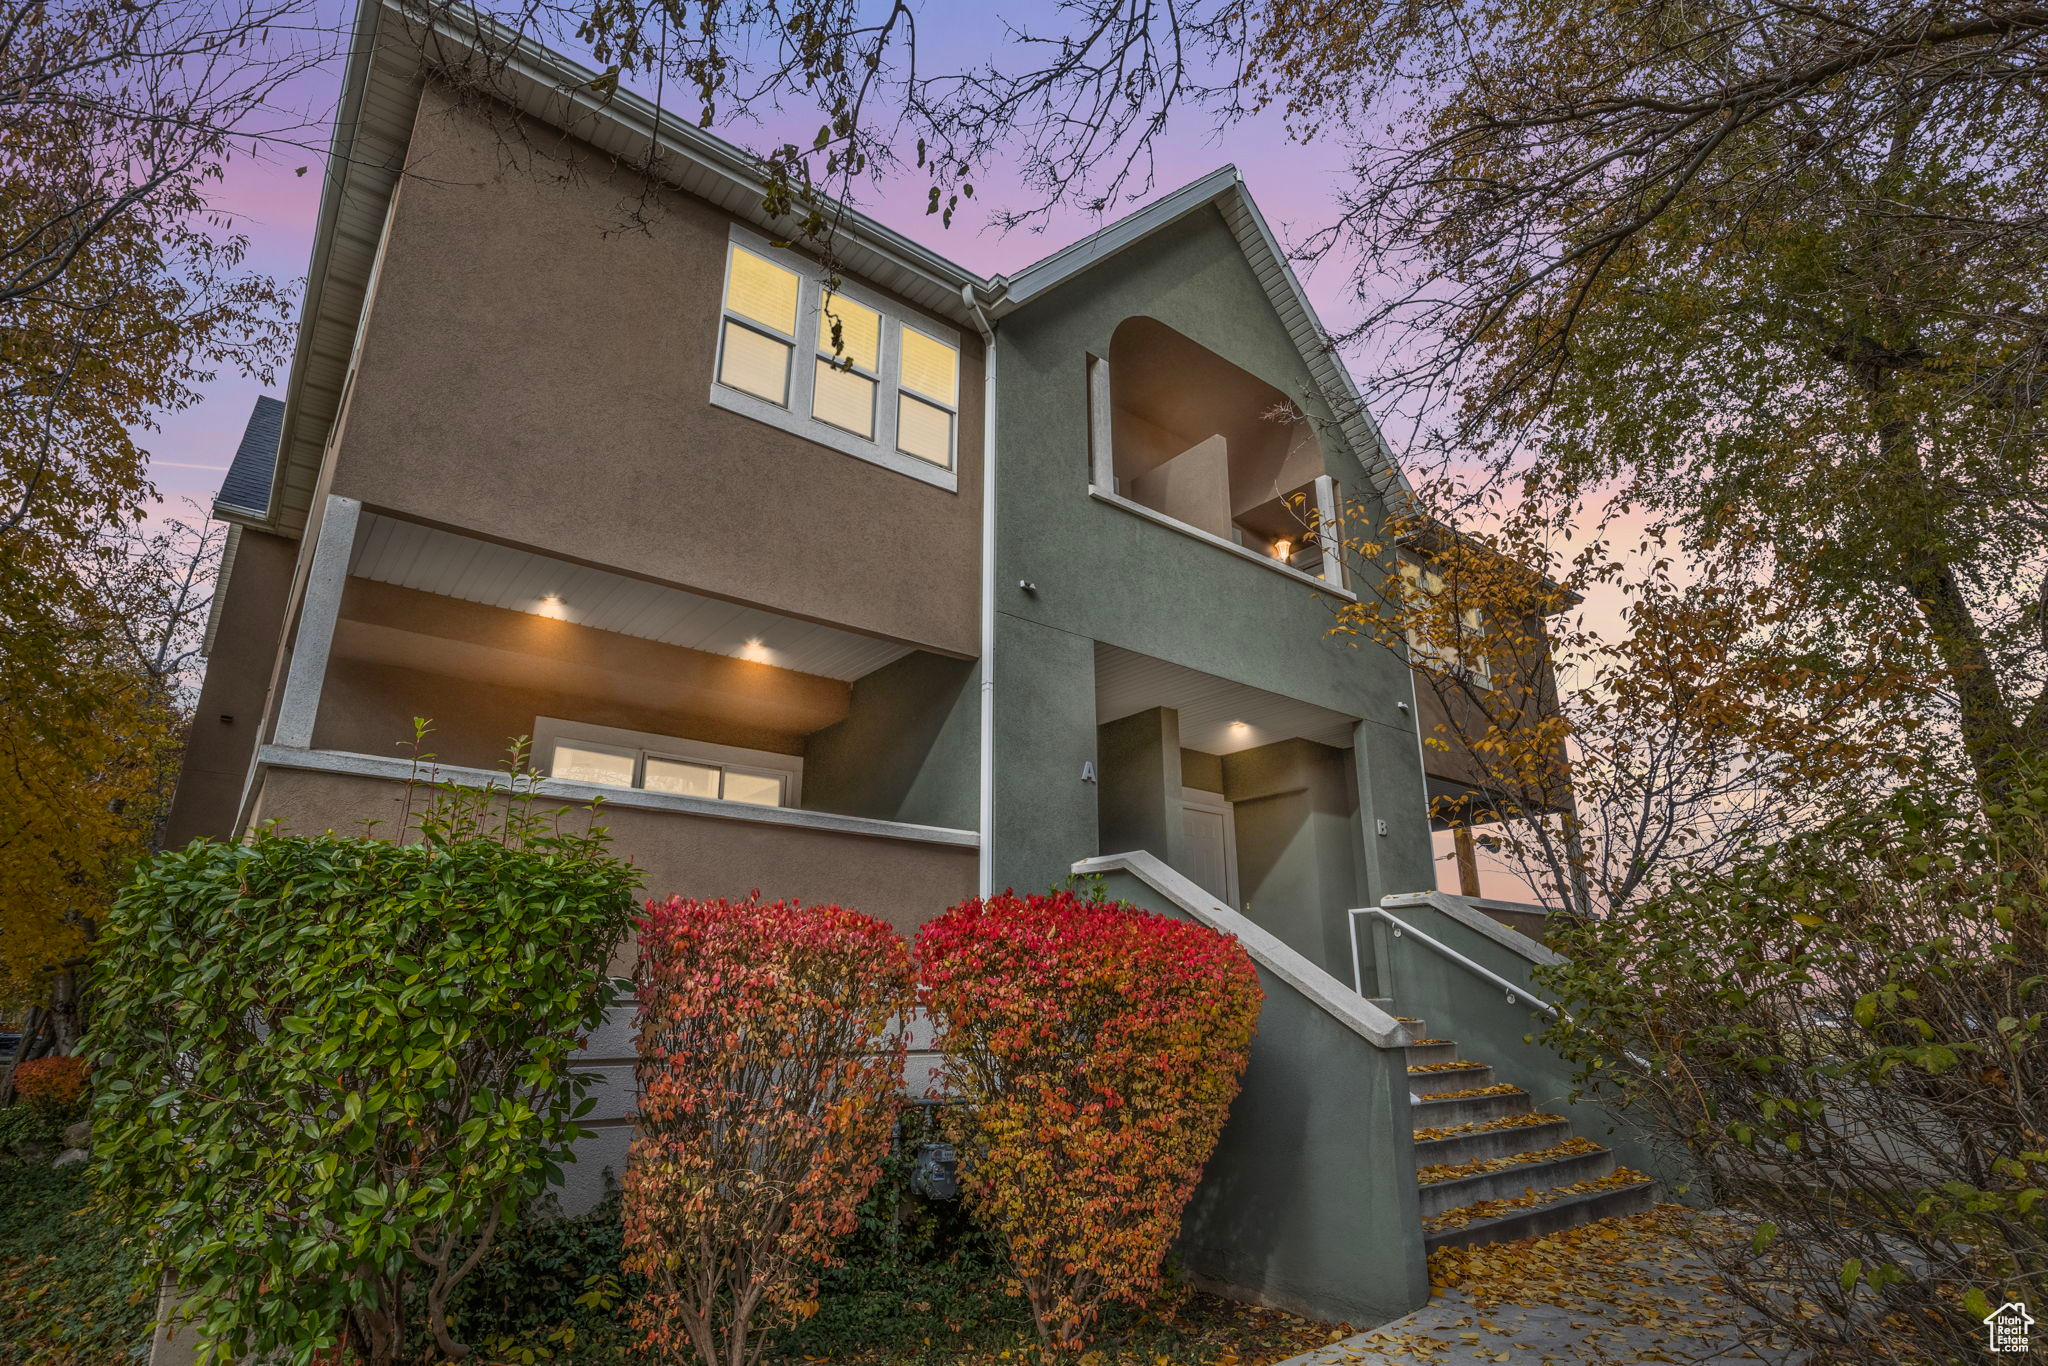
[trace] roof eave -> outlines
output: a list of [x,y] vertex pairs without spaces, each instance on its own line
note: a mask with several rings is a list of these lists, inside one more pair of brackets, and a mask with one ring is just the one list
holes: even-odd
[[[760,208],[767,183],[758,160],[696,127],[663,116],[653,103],[626,90],[602,100],[590,92],[597,73],[523,39],[488,18],[459,7],[424,10],[411,0],[359,0],[320,204],[267,514],[252,522],[244,508],[235,519],[260,529],[296,537],[302,527],[341,395],[363,304],[334,287],[338,272],[351,284],[367,279],[377,243],[345,237],[338,229],[345,207],[379,218],[395,190],[416,112],[417,90],[428,70],[483,53],[503,62],[498,95],[519,111],[619,154],[642,156],[656,144],[668,159],[668,180],[773,233],[779,225]],[[838,221],[834,249],[848,271],[902,294],[917,306],[966,327],[973,324],[975,302],[992,296],[990,281],[850,208]],[[397,112],[390,98],[371,99],[373,82],[413,89],[413,104]],[[385,23],[395,20],[411,25],[418,42],[400,45],[379,40]],[[722,192],[713,198],[682,180],[711,179]],[[320,369],[340,372],[312,378],[316,354],[329,362]]]

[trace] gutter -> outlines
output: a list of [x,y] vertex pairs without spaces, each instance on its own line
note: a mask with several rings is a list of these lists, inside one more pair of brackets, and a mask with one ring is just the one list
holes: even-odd
[[367,102],[369,73],[379,46],[382,0],[359,0],[350,32],[351,47],[340,90],[335,121],[330,138],[313,243],[285,391],[285,410],[280,419],[278,449],[273,465],[269,497],[260,522],[245,523],[276,534],[294,536],[283,524],[284,496],[293,441],[303,404],[302,376],[306,373],[336,240],[337,223],[354,164],[354,139]]
[[981,630],[980,683],[978,896],[984,900],[993,895],[994,725],[995,674],[996,478],[996,415],[998,355],[995,330],[973,285],[962,285],[961,296],[984,340],[984,379],[982,476],[982,548],[980,620]]

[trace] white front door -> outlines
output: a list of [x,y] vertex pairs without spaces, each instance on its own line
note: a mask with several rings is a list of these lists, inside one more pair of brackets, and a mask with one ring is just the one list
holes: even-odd
[[1238,909],[1238,890],[1232,806],[1218,795],[1197,789],[1184,789],[1182,806],[1189,866],[1181,871],[1232,909]]

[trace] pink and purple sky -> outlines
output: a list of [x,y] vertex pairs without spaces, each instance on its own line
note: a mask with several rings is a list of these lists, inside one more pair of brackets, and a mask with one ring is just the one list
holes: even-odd
[[[990,225],[991,210],[1023,205],[1013,167],[997,164],[976,177],[977,198],[963,202],[949,229],[924,212],[924,184],[914,174],[866,191],[861,209],[979,273],[1011,272],[1098,228],[1103,222],[1223,165],[1236,163],[1284,247],[1323,226],[1334,216],[1335,190],[1343,183],[1346,158],[1337,142],[1304,145],[1289,138],[1278,114],[1270,111],[1217,132],[1204,114],[1193,110],[1162,141],[1152,190],[1100,217],[1076,210],[1056,211],[1041,231],[1001,233]],[[301,281],[307,268],[325,168],[324,135],[309,138],[319,149],[268,145],[233,159],[214,200],[250,240],[249,267],[287,281]],[[179,515],[187,498],[209,507],[256,396],[266,388],[238,374],[223,372],[204,387],[200,404],[162,419],[160,430],[141,435],[166,515]],[[1015,3],[1001,6],[928,5],[920,16],[920,68],[971,66],[1003,48],[1007,23],[1052,22],[1052,4]],[[294,116],[331,127],[343,64],[338,57],[286,91]],[[1333,263],[1318,271],[1301,271],[1304,285],[1328,327],[1339,328],[1357,314],[1343,270]],[[767,145],[787,130],[745,123],[711,130],[741,145]],[[350,0],[316,0],[315,21],[340,34],[355,12]],[[819,122],[809,111],[789,110],[788,125],[807,129]],[[282,396],[281,381],[266,391]]]

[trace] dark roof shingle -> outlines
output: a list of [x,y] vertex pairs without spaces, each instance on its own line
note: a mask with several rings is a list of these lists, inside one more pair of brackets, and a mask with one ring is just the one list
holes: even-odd
[[217,501],[222,505],[259,516],[267,516],[274,471],[278,454],[284,405],[280,400],[264,395],[257,398],[243,435],[218,494]]

